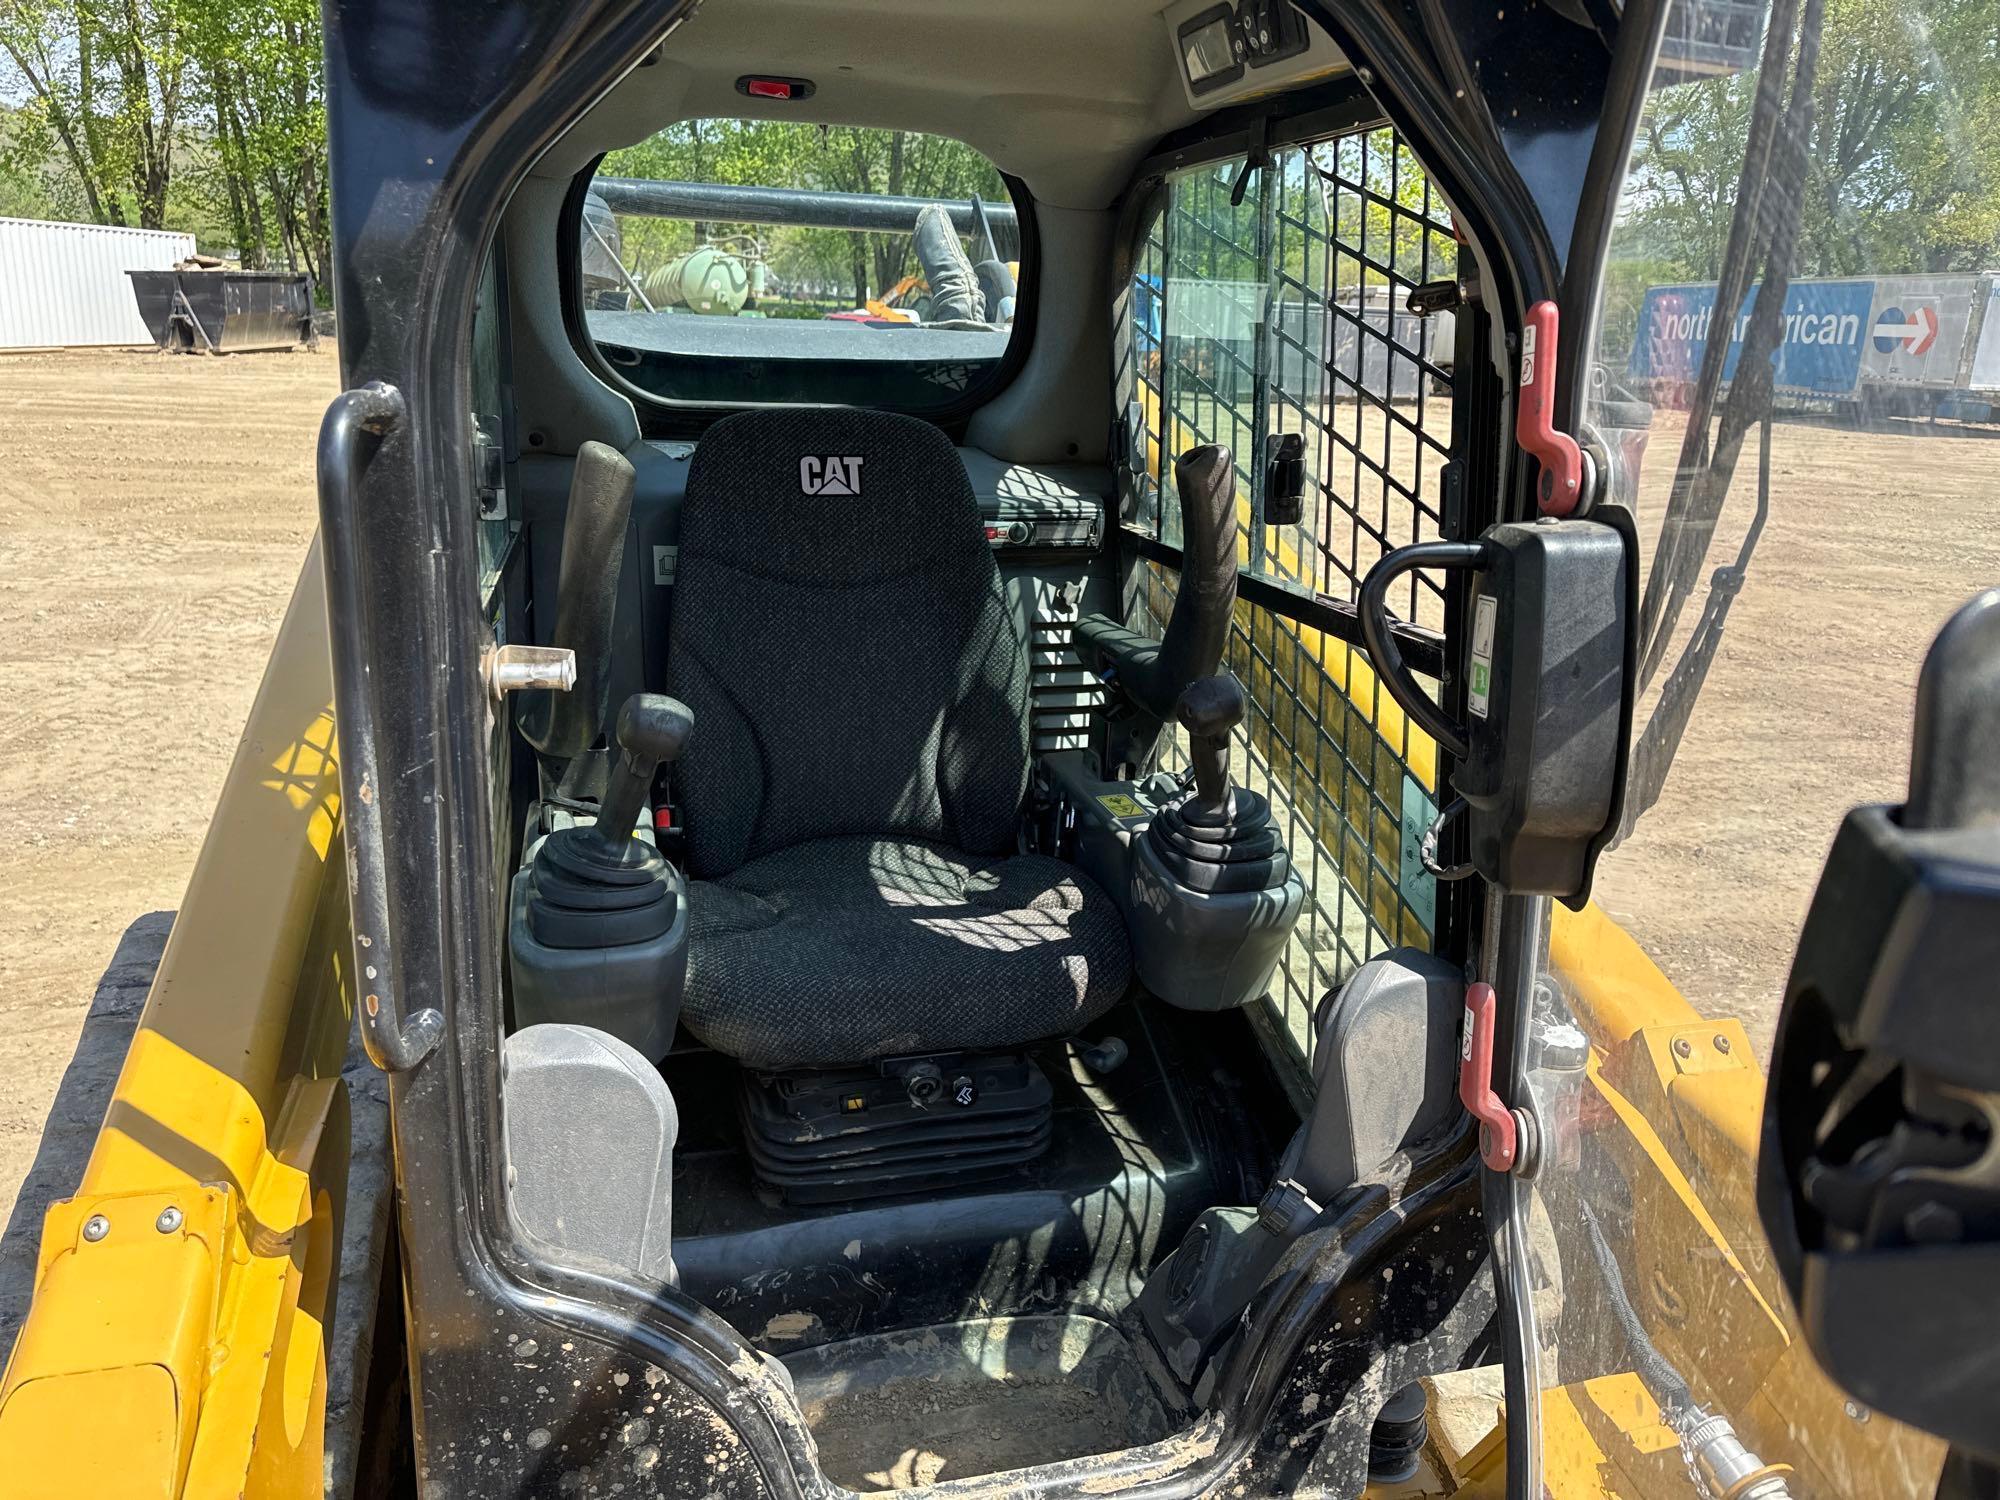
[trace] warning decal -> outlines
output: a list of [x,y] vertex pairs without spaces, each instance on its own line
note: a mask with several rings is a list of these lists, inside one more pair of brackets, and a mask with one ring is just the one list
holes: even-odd
[[1098,795],[1095,800],[1113,816],[1119,819],[1146,816],[1146,809],[1134,799],[1128,795],[1120,793]]

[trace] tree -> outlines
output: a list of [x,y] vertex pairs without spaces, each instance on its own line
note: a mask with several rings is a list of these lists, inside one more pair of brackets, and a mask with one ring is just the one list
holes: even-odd
[[58,212],[53,184],[50,180],[44,155],[38,150],[23,148],[21,140],[22,125],[19,112],[0,104],[0,217],[46,219]]
[[330,266],[324,102],[317,6],[310,0],[242,0],[230,6],[195,6],[188,19],[187,39],[196,67],[196,98],[210,128],[213,152],[202,173],[210,200],[222,207],[246,267],[263,266],[278,257],[325,286]]
[[67,162],[88,215],[94,222],[163,228],[177,136],[183,122],[187,60],[182,38],[181,0],[0,0],[0,50],[25,88],[28,102],[20,145],[26,152],[56,148]]
[[[2000,0],[1826,0],[1805,181],[1800,184],[1797,275],[1816,276],[1981,270],[2000,256]],[[1685,82],[1657,91],[1646,104],[1628,183],[1621,249],[1658,264],[1665,279],[1699,281],[1716,277],[1742,163],[1757,77],[1752,73]]]

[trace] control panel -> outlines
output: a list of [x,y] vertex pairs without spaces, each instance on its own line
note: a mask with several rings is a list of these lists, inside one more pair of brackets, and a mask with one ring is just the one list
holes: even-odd
[[959,450],[979,506],[986,537],[995,552],[1057,550],[1095,551],[1103,541],[1109,473],[1101,467],[1086,465],[1028,465],[1008,463],[973,447]]
[[1335,46],[1295,8],[1291,0],[1182,0],[1163,12],[1189,102],[1204,108],[1229,103],[1345,69],[1345,59]]
[[999,498],[991,502],[981,499],[986,538],[995,549],[1045,549],[1049,548],[1095,550],[1101,540],[1103,507],[1095,498],[1060,501]]

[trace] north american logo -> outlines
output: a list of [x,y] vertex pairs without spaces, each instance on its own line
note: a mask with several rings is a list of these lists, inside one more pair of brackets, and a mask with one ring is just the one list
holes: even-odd
[[808,456],[800,458],[799,470],[802,492],[808,495],[831,496],[858,496],[861,492],[861,470],[864,459],[860,456]]

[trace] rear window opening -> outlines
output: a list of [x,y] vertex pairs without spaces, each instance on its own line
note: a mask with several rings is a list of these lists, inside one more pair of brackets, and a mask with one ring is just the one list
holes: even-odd
[[765,120],[705,119],[679,122],[602,160],[582,197],[578,217],[578,305],[582,330],[609,368],[642,394],[664,403],[702,405],[837,402],[927,412],[968,404],[1001,376],[1013,341],[1022,292],[1022,215],[1008,182],[991,162],[961,141],[917,132]]

